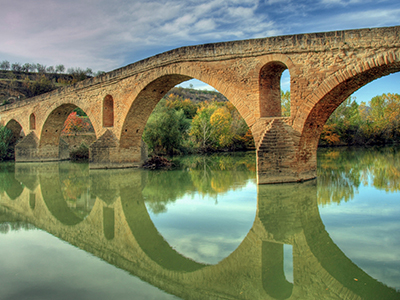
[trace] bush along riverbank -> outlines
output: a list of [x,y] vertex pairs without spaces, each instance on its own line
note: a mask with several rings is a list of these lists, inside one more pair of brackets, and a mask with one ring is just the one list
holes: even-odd
[[350,97],[343,102],[332,114],[324,126],[320,139],[319,146],[347,146],[356,145],[360,146],[369,145],[379,145],[394,144],[400,142],[400,95],[387,93],[374,97],[367,103],[358,104],[354,98]]

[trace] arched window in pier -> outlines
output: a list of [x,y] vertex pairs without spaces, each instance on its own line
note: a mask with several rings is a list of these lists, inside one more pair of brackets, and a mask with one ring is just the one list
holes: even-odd
[[34,113],[33,112],[30,116],[30,130],[35,130],[36,128],[36,118]]
[[107,95],[104,99],[103,104],[103,127],[113,127],[114,125],[114,107],[113,102],[114,104],[113,98],[111,95]]
[[[259,86],[260,108],[260,117],[276,117],[287,116],[287,105],[290,111],[290,93],[285,95],[281,90],[281,80],[283,72],[288,69],[286,65],[281,62],[275,61],[267,64],[261,68],[259,76]],[[288,95],[289,99],[289,103],[286,103],[285,104],[285,99]],[[283,110],[282,107],[286,104],[286,106]],[[284,78],[286,78],[287,76],[286,72]]]

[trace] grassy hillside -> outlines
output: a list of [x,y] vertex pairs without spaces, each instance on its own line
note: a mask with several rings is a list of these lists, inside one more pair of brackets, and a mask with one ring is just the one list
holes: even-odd
[[32,73],[24,72],[6,71],[0,70],[0,105],[12,103],[16,101],[35,96],[51,91],[61,86],[64,86],[87,78],[87,76],[83,76],[79,77],[69,74],[41,73]]
[[[87,78],[87,76],[79,77],[68,74],[42,73],[34,73],[6,71],[0,70],[0,105],[9,104],[27,98],[39,95],[53,90],[61,86],[68,85]],[[200,90],[176,87],[167,92],[167,98],[171,93],[184,99],[188,99],[196,103],[215,100],[215,101],[222,102],[228,101],[223,95],[215,91]]]

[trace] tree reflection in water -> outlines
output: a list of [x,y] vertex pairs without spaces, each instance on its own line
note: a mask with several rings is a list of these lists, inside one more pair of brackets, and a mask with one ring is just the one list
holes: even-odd
[[153,171],[148,173],[148,180],[143,191],[144,198],[151,211],[156,214],[161,213],[166,211],[166,204],[174,202],[185,195],[191,195],[198,194],[212,198],[217,202],[217,196],[225,193],[229,191],[234,191],[243,188],[250,179],[255,182],[256,176],[256,164],[255,155],[253,152],[224,155],[196,156],[189,156],[180,158],[174,161],[178,165],[177,170],[167,171]]
[[338,203],[351,200],[358,191],[358,187],[370,185],[379,190],[383,190],[392,192],[396,192],[400,190],[400,147],[375,147],[370,149],[360,148],[344,148],[318,149],[318,170],[317,174],[318,182],[318,203],[323,204]]

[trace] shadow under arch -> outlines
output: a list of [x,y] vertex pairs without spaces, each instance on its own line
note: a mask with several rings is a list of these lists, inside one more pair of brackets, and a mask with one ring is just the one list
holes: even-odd
[[143,251],[151,259],[160,266],[168,270],[186,272],[193,272],[209,265],[198,263],[181,255],[170,246],[159,233],[151,219],[147,211],[141,191],[136,190],[132,190],[132,188],[122,188],[120,191],[121,201],[126,220],[133,235]]
[[[63,173],[66,173],[62,166],[58,163],[47,163],[40,167],[39,178],[43,200],[51,214],[60,222],[65,225],[73,226],[78,224],[84,220],[87,216],[83,216],[74,212],[68,205],[64,197],[61,184]],[[89,178],[88,169],[85,177]],[[89,183],[86,184],[89,186]]]

